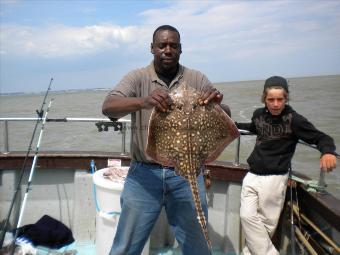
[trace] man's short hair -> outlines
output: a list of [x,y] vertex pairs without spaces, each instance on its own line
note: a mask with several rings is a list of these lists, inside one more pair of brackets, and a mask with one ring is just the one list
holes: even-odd
[[157,28],[156,29],[153,34],[153,41],[154,43],[156,33],[159,31],[163,30],[167,30],[172,31],[177,33],[180,40],[180,34],[178,30],[174,27],[170,25],[162,25]]

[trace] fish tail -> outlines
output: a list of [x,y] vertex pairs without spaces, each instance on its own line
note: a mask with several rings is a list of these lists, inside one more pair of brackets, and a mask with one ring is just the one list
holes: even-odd
[[189,177],[189,181],[190,187],[192,191],[194,201],[196,209],[197,214],[197,218],[200,225],[202,229],[202,231],[207,242],[208,246],[211,251],[212,247],[211,241],[208,234],[207,223],[202,207],[200,198],[199,193],[199,191],[196,179],[193,177],[194,178]]

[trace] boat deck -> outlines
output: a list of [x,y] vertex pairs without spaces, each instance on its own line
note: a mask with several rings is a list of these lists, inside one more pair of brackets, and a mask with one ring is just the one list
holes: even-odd
[[[47,214],[61,221],[72,229],[76,242],[67,247],[68,251],[77,250],[77,254],[86,255],[96,255],[95,245],[96,211],[93,200],[92,187],[92,177],[89,171],[91,160],[94,160],[98,169],[107,167],[108,159],[120,159],[123,166],[128,166],[130,161],[129,156],[116,153],[94,152],[66,152],[40,151],[37,167],[37,172],[27,206],[27,216],[24,221],[25,224],[36,222],[40,215]],[[239,255],[243,246],[244,237],[240,227],[239,210],[239,199],[234,199],[240,197],[241,183],[243,178],[247,172],[247,164],[236,165],[231,162],[214,161],[206,166],[210,171],[213,185],[207,192],[209,207],[209,221],[210,233],[215,249],[212,255]],[[294,187],[298,192],[300,207],[304,209],[308,217],[322,219],[321,225],[327,229],[327,234],[335,240],[339,240],[340,226],[340,201],[328,193],[322,194],[309,193],[303,185],[298,184]],[[17,176],[25,157],[26,152],[0,153],[0,218],[3,219],[6,214],[16,181]],[[150,248],[147,254],[152,255],[181,255],[180,251],[176,247],[176,241],[169,242],[169,233],[159,235],[159,231],[164,232],[165,222],[156,227],[157,234],[152,234],[150,238]],[[282,227],[278,229],[273,242],[280,248],[280,254],[288,254],[289,240],[285,234],[286,230]],[[49,250],[41,250],[37,255],[47,255]],[[34,155],[32,153],[27,164],[30,165]],[[282,216],[283,221],[287,220],[286,215]],[[24,184],[21,189],[25,190]]]

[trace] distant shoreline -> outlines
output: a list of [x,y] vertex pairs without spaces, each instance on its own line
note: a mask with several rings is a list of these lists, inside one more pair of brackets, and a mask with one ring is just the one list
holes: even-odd
[[[111,89],[109,88],[90,88],[86,89],[78,89],[60,90],[56,90],[54,91],[52,90],[48,93],[55,94],[68,93],[72,93],[92,91],[108,91]],[[42,91],[40,92],[14,92],[4,93],[0,93],[0,96],[19,96],[36,95],[43,94],[47,91]]]
[[[85,89],[77,89],[57,90],[53,91],[52,89],[50,92],[51,94],[70,93],[84,92],[91,91],[108,91],[112,89],[110,88],[87,88]],[[26,95],[24,96],[31,95],[37,95],[45,93],[45,91],[42,91],[38,92],[15,92],[1,93],[0,91],[0,96],[19,96]],[[334,74],[330,75],[322,75],[308,76],[290,77],[286,77],[288,80],[291,79],[316,78],[319,77],[333,77],[340,76],[340,74]],[[263,81],[263,79],[258,79],[254,80],[243,80],[231,81],[217,82],[213,82],[213,84],[219,85],[217,84],[232,83],[250,82],[259,81]]]
[[[288,77],[284,76],[287,80],[294,79],[314,78],[323,77],[335,77],[340,76],[340,74],[330,74],[328,75],[316,75],[304,76],[292,77]],[[250,82],[263,81],[266,79],[258,79],[254,80],[239,80],[223,82],[213,82],[213,84],[233,83],[239,83]]]

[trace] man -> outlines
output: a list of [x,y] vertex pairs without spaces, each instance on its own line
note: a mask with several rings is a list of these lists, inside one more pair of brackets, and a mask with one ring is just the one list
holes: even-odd
[[266,79],[263,91],[262,100],[266,107],[254,111],[251,123],[236,123],[237,127],[241,129],[249,130],[257,135],[256,143],[253,151],[249,157],[248,162],[250,169],[243,181],[241,195],[241,203],[240,214],[242,226],[245,233],[246,245],[243,251],[243,255],[278,255],[279,253],[271,242],[271,238],[274,233],[278,223],[280,214],[284,203],[288,177],[288,173],[298,140],[300,139],[310,144],[315,144],[322,154],[320,160],[320,168],[324,171],[328,172],[333,170],[336,166],[336,157],[335,146],[332,138],[318,130],[305,118],[301,115],[294,111],[292,107],[286,104],[289,98],[289,93],[287,81],[282,77],[278,76],[274,76]]
[[[183,178],[176,175],[173,168],[159,165],[152,161],[145,153],[148,123],[153,108],[159,111],[167,112],[172,102],[168,93],[178,87],[181,82],[185,82],[190,86],[201,92],[200,104],[207,104],[212,100],[218,103],[222,101],[223,95],[219,93],[202,73],[187,68],[179,64],[179,59],[182,52],[179,33],[175,27],[164,25],[157,28],[154,33],[151,45],[151,52],[154,57],[153,61],[149,66],[129,72],[108,95],[103,104],[103,113],[111,118],[119,118],[131,113],[131,163],[129,171],[121,197],[121,214],[110,255],[132,255],[140,254],[164,205],[168,220],[184,255],[206,255],[210,252],[199,224],[191,192],[187,181]],[[202,207],[207,219],[207,204],[202,173],[198,179]]]

